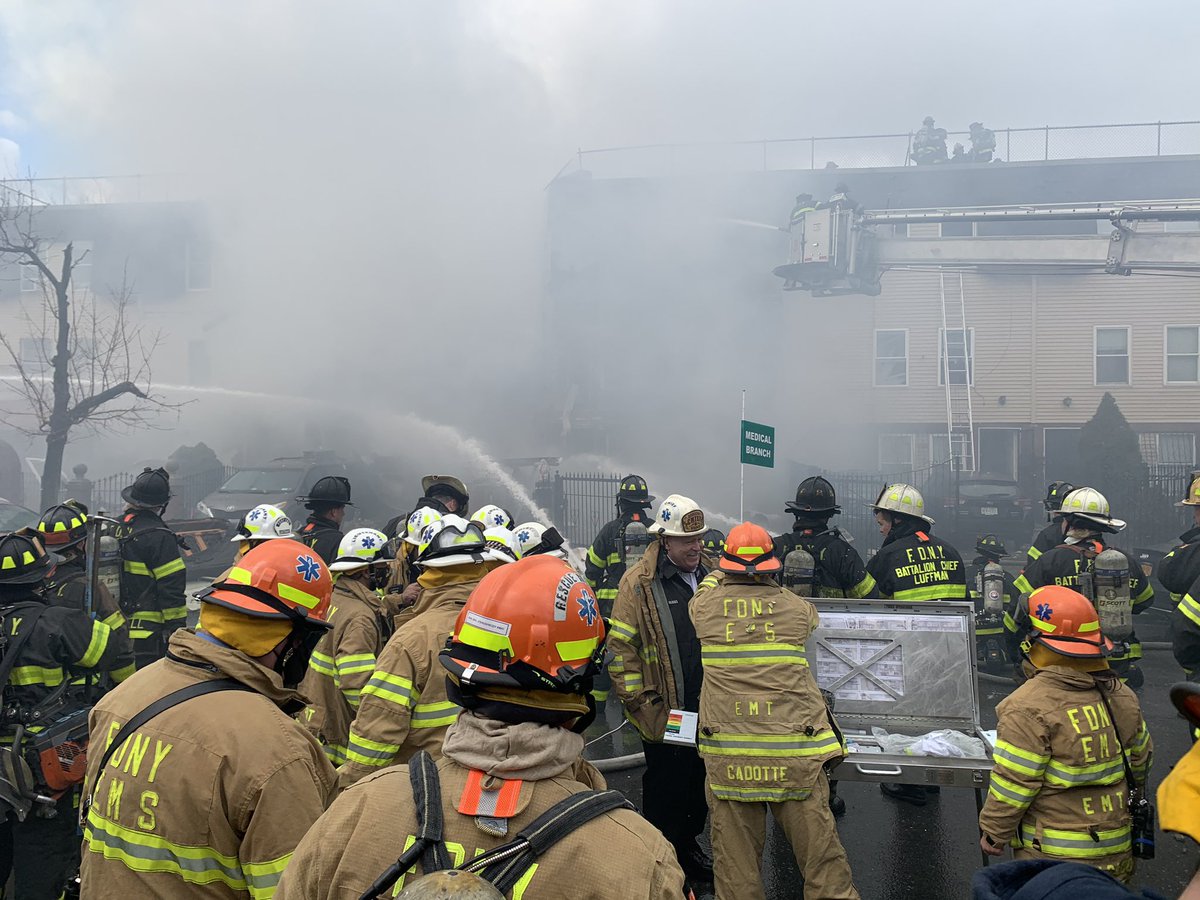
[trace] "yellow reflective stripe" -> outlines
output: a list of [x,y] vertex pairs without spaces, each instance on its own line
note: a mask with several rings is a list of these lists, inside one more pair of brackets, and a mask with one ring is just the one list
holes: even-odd
[[320,674],[336,679],[337,673],[333,659],[326,654],[314,651],[310,657],[309,668]]
[[354,762],[364,766],[379,767],[390,765],[395,759],[400,749],[399,745],[373,741],[359,736],[352,727],[350,732],[346,752],[346,762]]
[[868,573],[861,582],[847,590],[850,597],[859,599],[867,597],[877,586],[876,580]]
[[611,638],[622,640],[628,642],[633,642],[638,637],[638,631],[634,626],[614,618],[609,621],[609,633]]
[[477,647],[499,653],[504,652],[512,656],[514,652],[510,638],[507,634],[498,634],[478,627],[467,622],[463,622],[456,640],[468,646]]
[[144,563],[130,560],[124,560],[123,565],[124,571],[131,574],[150,577],[150,570]]
[[343,764],[347,761],[347,753],[346,746],[327,744],[322,747],[327,757],[334,766],[339,766]]
[[85,652],[77,664],[83,668],[94,668],[98,663],[106,650],[111,630],[101,622],[93,621],[90,642]]
[[243,862],[242,867],[252,900],[270,900],[274,893],[282,873],[293,855],[289,853],[280,858],[260,863]]
[[996,627],[976,627],[976,637],[982,636],[997,635],[1005,633],[1003,627],[998,626]]
[[1177,608],[1179,612],[1189,619],[1198,626],[1200,626],[1200,603],[1188,593],[1184,595]]
[[1152,600],[1154,595],[1153,587],[1147,579],[1144,583],[1143,590],[1138,593],[1133,599],[1133,603],[1136,607]]
[[1134,739],[1131,744],[1129,751],[1132,754],[1139,754],[1145,750],[1150,741],[1150,735],[1147,727],[1144,721],[1143,721]]
[[939,585],[898,590],[894,592],[893,599],[900,601],[928,601],[962,599],[967,597],[966,585],[942,584]]
[[377,669],[362,692],[363,694],[376,696],[385,701],[396,703],[405,707],[410,707],[420,694],[419,690],[415,690],[411,680],[382,671]]
[[411,722],[412,728],[432,728],[450,726],[457,719],[460,707],[451,701],[436,701],[438,702],[419,703],[414,707]]
[[1079,858],[1096,858],[1119,854],[1131,850],[1131,834],[1128,826],[1109,830],[1083,831],[1042,828],[1041,833],[1033,826],[1022,823],[1020,830],[1020,839],[1024,846],[1033,846],[1035,841],[1039,843],[1042,851],[1048,855]]
[[721,646],[701,646],[702,666],[726,666],[788,664],[808,665],[805,655],[805,646],[778,642]]
[[1116,783],[1124,777],[1124,765],[1120,758],[1096,764],[1077,766],[1063,763],[1053,759],[1048,763],[1043,777],[1047,783],[1062,787],[1089,785],[1103,785]]
[[708,786],[717,799],[738,802],[782,802],[790,800],[807,800],[812,790],[797,788],[743,787],[713,783]]
[[639,693],[643,688],[643,678],[640,674],[634,673],[629,673],[624,676],[624,686],[626,691],[632,693]]
[[1020,593],[1027,594],[1031,594],[1035,589],[1032,584],[1026,577],[1023,572],[1014,580],[1014,585]]
[[277,582],[275,587],[281,600],[289,600],[302,606],[307,609],[313,609],[322,601],[317,596],[287,584]]
[[136,666],[132,663],[128,665],[109,672],[115,683],[120,683],[132,675],[136,670]]
[[187,615],[187,608],[185,604],[180,606],[164,608],[161,613],[164,624],[173,621],[186,619]]
[[699,735],[698,748],[701,753],[720,755],[741,756],[808,757],[841,750],[843,746],[835,733],[829,729],[823,729],[810,736],[799,734],[778,735],[742,734],[729,734],[718,732],[711,735]]
[[1027,550],[1027,556],[1030,561],[1035,561],[1043,555],[1042,551],[1036,547],[1032,546]]
[[619,552],[614,552],[608,555],[607,564],[608,566],[612,566],[620,564],[622,560]]
[[38,686],[43,685],[53,687],[60,685],[64,679],[63,669],[59,667],[17,666],[11,672],[9,678],[9,684],[16,686]]
[[346,701],[353,709],[357,709],[360,703],[361,695],[361,691],[358,689],[341,689],[341,693]]
[[85,838],[90,852],[98,853],[107,859],[120,861],[130,870],[143,873],[165,873],[177,876],[187,883],[203,885],[221,883],[236,891],[249,891],[248,884],[237,857],[224,855],[209,847],[185,845],[168,841],[156,835],[124,828],[104,818],[93,807],[88,814],[88,828]]
[[362,653],[360,654],[346,654],[337,658],[336,667],[338,674],[342,676],[365,671],[373,671],[377,662],[376,657],[373,653]]
[[150,574],[157,580],[164,578],[172,574],[185,570],[185,564],[182,558],[177,557],[176,559],[150,570]]
[[122,613],[118,610],[101,620],[110,630],[114,631],[124,626],[126,620]]
[[573,641],[556,642],[555,647],[561,660],[568,662],[590,659],[600,642],[596,637]]
[[1023,808],[1029,805],[1039,792],[1039,788],[1029,788],[1007,779],[993,771],[990,777],[989,794],[1002,802],[1015,807]]
[[132,614],[132,623],[135,627],[144,622],[156,623],[160,624],[164,622],[164,613],[159,611],[139,610]]
[[1001,764],[1021,774],[1040,779],[1050,760],[1050,755],[1038,754],[1019,747],[1005,740],[997,740],[994,748],[993,757],[997,764]]
[[658,656],[657,649],[654,645],[646,645],[640,649],[639,655],[647,664],[656,664],[659,658]]
[[1037,630],[1052,634],[1056,631],[1056,626],[1052,623],[1041,619],[1034,615],[1030,620],[1031,623]]
[[156,632],[143,629],[131,629],[129,634],[131,639],[135,641],[140,640],[146,640],[155,636]]
[[1003,618],[1004,627],[1008,632],[1015,633],[1017,630],[1017,624],[1008,611],[1005,611]]
[[618,589],[614,588],[600,588],[596,590],[597,598],[603,600],[615,600],[618,594]]
[[595,552],[594,547],[588,547],[588,559],[597,567],[602,569],[605,568],[605,561]]

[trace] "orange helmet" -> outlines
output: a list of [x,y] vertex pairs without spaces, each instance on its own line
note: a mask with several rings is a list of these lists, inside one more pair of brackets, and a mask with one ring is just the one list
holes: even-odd
[[744,522],[731,530],[725,541],[725,546],[717,565],[721,570],[728,573],[753,575],[780,572],[783,564],[774,554],[773,542],[767,531],[762,527],[749,522]]
[[1050,585],[1036,589],[1029,597],[1028,603],[1033,632],[1031,641],[1041,643],[1061,655],[1079,658],[1101,657],[1107,655],[1114,645],[1110,640],[1102,636],[1098,615],[1092,604],[1085,596],[1065,586]]
[[225,581],[215,584],[199,595],[202,601],[226,607],[252,617],[292,620],[298,624],[318,629],[329,629],[328,615],[332,588],[332,578],[326,565],[316,553],[299,542],[287,540],[265,541],[249,550],[230,571]]
[[[560,716],[527,715],[521,720],[548,721],[578,718],[589,710],[591,683],[602,663],[606,627],[594,592],[583,578],[562,559],[537,554],[500,567],[484,577],[470,595],[440,656],[441,665],[449,672],[453,698],[467,708],[478,708],[477,699],[500,699],[507,703],[564,715]],[[546,694],[575,695],[575,702],[546,701]],[[490,692],[498,688],[503,695],[499,698]],[[527,703],[515,699],[523,692]]]

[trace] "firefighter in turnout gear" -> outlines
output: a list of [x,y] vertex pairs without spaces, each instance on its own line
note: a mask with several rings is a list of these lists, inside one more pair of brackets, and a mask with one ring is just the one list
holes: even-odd
[[1005,626],[1006,617],[1011,620],[1010,610],[1014,610],[1019,594],[1012,577],[1000,565],[1001,559],[1007,555],[1007,548],[995,534],[984,534],[976,543],[976,556],[967,569],[967,583],[970,596],[975,605],[975,626],[978,664],[994,674],[1001,674],[1008,669],[1008,661],[1018,658],[1006,648],[1008,631]]
[[611,617],[609,645],[613,655],[607,670],[627,718],[637,727],[642,739],[646,768],[642,778],[644,815],[672,842],[688,880],[701,886],[712,882],[712,864],[695,840],[704,827],[707,810],[703,790],[705,769],[694,747],[664,742],[665,725],[672,710],[698,713],[703,674],[700,647],[687,607],[699,583],[708,575],[712,564],[702,555],[702,537],[707,529],[702,511],[692,499],[674,494],[664,500],[649,530],[652,540],[642,556],[623,576]]
[[787,837],[803,876],[806,898],[859,898],[830,808],[825,764],[845,756],[844,744],[805,658],[805,643],[818,624],[817,609],[808,601],[779,586],[775,579],[783,568],[766,530],[747,521],[731,530],[718,565],[723,579],[707,578],[688,606],[701,647],[704,676],[699,715],[698,748],[706,767],[717,898],[766,899],[760,875],[768,809]]
[[412,607],[420,596],[421,588],[418,582],[419,571],[416,565],[416,557],[425,534],[433,523],[441,519],[442,513],[430,506],[420,506],[401,522],[402,529],[393,540],[394,554],[389,564],[389,577],[386,594],[394,595],[400,609]]
[[203,592],[199,628],[174,633],[166,658],[137,673],[106,696],[93,710],[90,725],[98,746],[108,750],[88,758],[82,897],[270,898],[296,844],[332,799],[336,774],[316,740],[293,718],[305,705],[297,688],[306,671],[311,649],[330,627],[327,620],[332,582],[328,569],[314,552],[296,541],[266,541],[243,556],[228,578]]
[[347,506],[352,506],[350,481],[343,476],[324,476],[316,481],[307,495],[296,498],[311,512],[299,533],[299,539],[307,546],[316,551],[327,565],[335,559],[343,537],[341,525],[345,518]]
[[966,573],[961,556],[953,546],[933,536],[931,532],[934,520],[925,514],[923,497],[916,488],[906,484],[895,484],[883,488],[872,508],[884,539],[881,548],[870,560],[866,568],[875,581],[880,596],[901,601],[954,600],[967,600]]
[[719,530],[710,528],[703,536],[702,547],[704,553],[714,559],[719,559],[720,555],[724,551],[726,535]]
[[397,595],[381,595],[381,589],[387,578],[387,560],[381,555],[387,536],[371,528],[352,529],[343,539],[336,558],[329,568],[336,580],[332,594],[329,617],[332,627],[313,651],[300,691],[310,701],[301,720],[319,740],[334,766],[345,763],[349,730],[359,703],[361,693],[374,671],[377,657],[391,635]]
[[1177,660],[1193,680],[1200,669],[1200,472],[1192,472],[1184,498],[1176,505],[1192,508],[1195,526],[1180,536],[1181,545],[1175,548],[1159,562],[1156,574],[1159,580],[1171,594],[1172,604],[1175,608],[1173,615],[1174,652]]
[[[275,900],[334,900],[363,896],[390,896],[402,885],[407,892],[429,884],[420,874],[462,863],[495,883],[500,895],[533,900],[675,900],[683,896],[683,878],[670,845],[615,792],[588,795],[605,787],[602,776],[583,760],[583,731],[594,715],[589,683],[603,659],[604,623],[592,590],[566,562],[540,553],[492,571],[473,590],[437,655],[438,679],[449,684],[450,694],[464,709],[447,731],[436,763],[421,753],[406,765],[387,768],[347,789],[301,842],[280,884]],[[580,813],[596,802],[595,818],[579,817],[570,823],[532,825],[566,800]],[[544,840],[539,856],[517,854],[509,842],[533,830]],[[472,892],[471,881],[442,877],[447,891],[418,896],[485,896]],[[510,866],[487,867],[489,853],[505,846]],[[418,837],[422,824],[440,837],[428,845]],[[422,802],[432,794],[442,800],[436,808]],[[423,798],[414,797],[415,785],[421,785]],[[402,863],[396,858],[415,845]]]
[[603,613],[607,616],[611,614],[621,580],[626,570],[622,541],[624,528],[630,522],[641,522],[649,526],[647,511],[655,499],[649,493],[645,479],[635,473],[623,477],[616,499],[618,517],[603,525],[588,550],[585,568],[585,577],[599,599]]
[[45,548],[59,556],[61,561],[47,581],[45,599],[50,605],[67,607],[84,612],[108,626],[111,632],[109,642],[117,654],[129,659],[128,665],[111,673],[113,680],[119,683],[135,671],[127,622],[112,594],[98,576],[92,584],[91,609],[88,598],[90,574],[86,543],[91,529],[101,527],[99,523],[90,521],[86,506],[73,500],[68,500],[47,510],[38,522],[37,530]]
[[1134,872],[1129,796],[1146,786],[1153,746],[1135,694],[1108,667],[1105,657],[1112,643],[1102,634],[1098,613],[1085,597],[1066,586],[1052,585],[1036,589],[1028,599],[1033,612],[1024,667],[1029,679],[997,706],[997,738],[988,795],[979,819],[982,849],[990,855],[1000,855],[1005,844],[1012,846],[1015,859],[1069,860],[1095,866],[1128,883]]
[[[6,757],[0,771],[22,773],[20,780],[6,775],[0,783],[0,815],[7,818],[0,827],[0,885],[15,877],[15,897],[21,900],[48,900],[59,896],[68,877],[76,871],[80,860],[76,808],[77,788],[83,773],[60,761],[69,755],[50,748],[65,741],[55,740],[56,726],[75,718],[75,743],[87,745],[86,710],[96,698],[86,684],[70,686],[80,676],[113,674],[131,668],[132,656],[127,642],[115,641],[109,626],[88,616],[81,608],[49,603],[47,582],[60,558],[44,549],[37,533],[29,529],[0,536],[0,632],[3,636],[3,716],[0,720],[0,754]],[[20,746],[14,745],[19,732],[22,736]]]
[[[1110,667],[1135,688],[1142,684],[1142,673],[1135,663],[1142,655],[1142,649],[1133,628],[1132,617],[1149,608],[1153,600],[1153,586],[1137,564],[1127,553],[1108,546],[1105,535],[1118,533],[1125,528],[1126,522],[1111,516],[1107,499],[1094,488],[1080,487],[1068,494],[1056,514],[1065,521],[1064,538],[1057,547],[1047,551],[1027,567],[1014,583],[1022,595],[1029,595],[1037,588],[1049,585],[1067,586],[1082,593],[1096,606],[1105,635],[1116,644],[1108,658]],[[1021,635],[1029,630],[1029,608],[1026,602],[1019,602],[1010,627]]]
[[1027,552],[1028,563],[1036,561],[1042,554],[1062,543],[1063,531],[1063,521],[1055,515],[1060,510],[1062,502],[1069,493],[1075,489],[1074,485],[1064,481],[1054,481],[1047,486],[1047,493],[1043,503],[1049,524],[1038,534]]
[[812,557],[812,576],[807,585],[789,584],[785,574],[781,573],[780,578],[785,587],[805,596],[836,598],[862,598],[876,596],[875,578],[868,573],[860,556],[837,528],[829,525],[830,518],[840,512],[833,485],[824,477],[816,476],[803,480],[797,488],[795,501],[787,501],[784,509],[795,517],[792,531],[774,539],[775,553],[785,565],[788,555],[799,548]]
[[374,670],[361,693],[358,710],[349,733],[345,762],[339,769],[339,782],[342,789],[385,767],[406,762],[421,748],[438,756],[445,732],[458,714],[459,706],[448,698],[437,655],[452,632],[455,620],[473,589],[489,571],[504,564],[492,560],[480,525],[451,513],[434,523],[416,558],[423,571],[418,580],[424,589],[417,607],[407,612],[412,615],[400,624],[379,655]]
[[179,537],[165,525],[161,516],[170,498],[169,475],[163,468],[152,470],[147,468],[120,494],[128,506],[114,532],[119,542],[123,569],[120,584],[120,606],[128,622],[136,666],[140,669],[161,658],[174,631],[185,626],[187,614],[185,591],[187,577]]

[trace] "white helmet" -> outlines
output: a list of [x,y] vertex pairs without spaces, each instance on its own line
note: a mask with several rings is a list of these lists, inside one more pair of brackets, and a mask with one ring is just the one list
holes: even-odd
[[437,568],[465,564],[478,564],[494,557],[487,555],[487,542],[479,523],[469,521],[457,515],[451,514],[442,517],[422,532],[423,541],[419,549],[417,561],[421,566]]
[[513,562],[521,558],[520,548],[516,537],[512,531],[505,527],[494,526],[488,528],[484,531],[487,547],[485,554],[487,558],[504,563]]
[[292,539],[296,537],[292,527],[291,520],[281,508],[268,504],[260,504],[248,512],[237,528],[231,542],[253,541],[277,539]]
[[344,572],[360,568],[376,562],[384,562],[380,555],[389,539],[383,533],[371,528],[359,528],[351,531],[343,537],[339,545],[336,558],[329,566],[330,572]]
[[517,526],[514,530],[515,537],[522,557],[534,555],[547,555],[562,559],[568,559],[566,552],[562,549],[563,540],[556,528],[548,528],[537,522],[528,522]]
[[509,529],[513,527],[514,521],[510,513],[506,510],[496,505],[489,504],[480,508],[470,517],[472,521],[478,522],[486,530],[493,527],[498,527]]
[[1104,495],[1091,487],[1079,487],[1068,493],[1063,499],[1060,509],[1054,512],[1054,516],[1065,516],[1082,519],[1099,526],[1104,530],[1115,533],[1124,529],[1128,523],[1111,516],[1109,503]]
[[649,533],[667,536],[690,537],[703,534],[707,529],[703,513],[696,502],[690,498],[673,493],[665,499],[659,509],[654,522],[648,528]]
[[922,495],[918,489],[911,485],[903,483],[884,486],[874,504],[869,504],[870,508],[879,511],[887,511],[921,519],[931,525],[935,524],[935,520],[925,513],[925,503]]
[[442,518],[442,514],[432,507],[424,506],[416,509],[409,517],[407,521],[406,534],[404,541],[418,547],[428,539],[426,535],[430,527]]

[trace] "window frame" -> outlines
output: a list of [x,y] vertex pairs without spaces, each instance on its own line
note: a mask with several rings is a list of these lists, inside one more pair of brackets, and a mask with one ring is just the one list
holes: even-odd
[[[1200,324],[1164,324],[1163,329],[1163,386],[1194,386],[1200,383]],[[1196,354],[1171,354],[1169,350],[1169,331],[1173,328],[1188,328],[1196,330],[1198,351]],[[1169,380],[1169,358],[1173,356],[1190,356],[1195,355],[1197,359],[1197,379],[1184,381]]]
[[[1093,386],[1102,387],[1133,386],[1132,371],[1132,325],[1093,325]],[[1098,377],[1098,364],[1100,356],[1098,349],[1098,335],[1100,330],[1107,330],[1112,331],[1123,330],[1126,336],[1125,340],[1126,350],[1124,356],[1126,360],[1126,380],[1122,382],[1099,382]],[[1120,354],[1105,354],[1109,356],[1117,356]]]
[[[1189,466],[1194,467],[1197,462],[1197,440],[1195,432],[1182,431],[1168,432],[1156,432],[1138,432],[1139,448],[1143,461],[1147,466],[1166,465]],[[1163,462],[1162,457],[1161,443],[1162,437],[1168,435],[1182,437],[1186,436],[1190,439],[1191,447],[1191,460],[1182,462]],[[1147,438],[1153,438],[1153,461],[1147,460],[1145,444]]]
[[882,454],[882,445],[884,440],[888,438],[907,438],[909,445],[909,460],[907,464],[907,471],[914,471],[916,467],[916,433],[887,432],[878,434],[877,441],[877,460],[880,472],[886,474],[886,469]]
[[[952,383],[951,386],[974,388],[975,361],[975,327],[967,326],[965,330],[967,343],[967,379],[965,384]],[[943,356],[944,349],[948,358],[948,347],[946,337],[948,330],[960,331],[964,329],[949,329],[939,326],[938,333],[938,387],[944,388],[947,382],[944,378],[945,370],[945,361]]]
[[[873,333],[872,380],[873,387],[892,388],[904,388],[909,386],[910,365],[909,365],[911,345],[909,332],[909,328],[874,328]],[[902,384],[884,384],[878,382],[878,363],[880,359],[895,360],[901,357],[878,357],[878,335],[884,332],[895,333],[902,333],[904,337],[904,380]]]
[[[185,242],[184,253],[184,288],[186,293],[206,292],[212,290],[214,278],[212,259],[212,241],[201,241],[190,239]],[[194,249],[201,243],[207,244],[207,264],[205,268],[207,277],[206,283],[201,286],[196,285],[193,278],[193,263]]]

